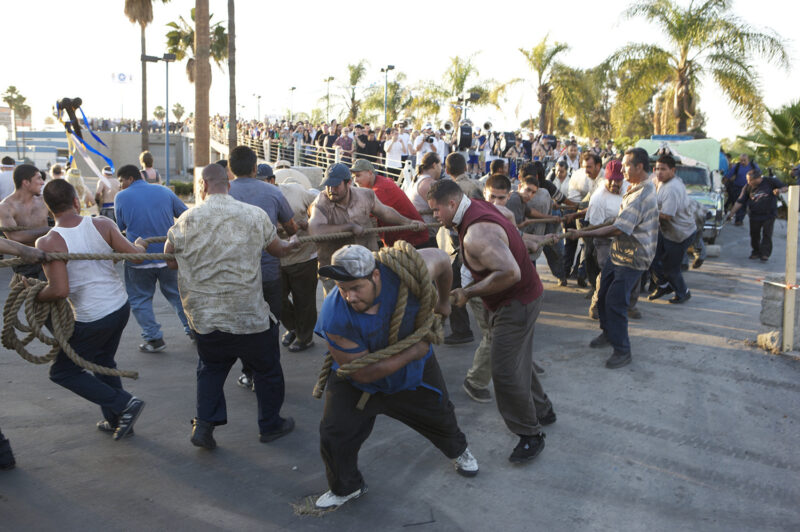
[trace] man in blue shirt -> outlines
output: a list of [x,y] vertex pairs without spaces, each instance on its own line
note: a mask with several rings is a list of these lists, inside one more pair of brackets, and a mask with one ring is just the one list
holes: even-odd
[[[479,465],[469,450],[465,436],[460,429],[430,342],[421,341],[393,356],[362,368],[346,378],[336,376],[336,368],[388,346],[390,322],[395,308],[401,283],[397,275],[389,268],[376,262],[371,252],[364,246],[348,245],[333,253],[331,265],[320,268],[319,275],[335,280],[338,289],[330,292],[323,303],[314,333],[326,340],[334,362],[327,382],[324,413],[320,424],[321,452],[330,489],[315,502],[320,509],[338,506],[363,494],[366,486],[357,466],[359,448],[371,433],[377,414],[385,414],[402,422],[423,435],[452,460],[458,473],[464,476],[475,476]],[[443,315],[450,314],[449,291],[452,279],[452,271],[448,254],[438,249],[418,250],[425,261],[438,292],[438,302],[434,310]],[[413,332],[420,303],[409,291],[406,309],[397,338],[401,340]],[[364,393],[370,394],[365,404],[362,398]]]
[[[732,208],[737,200],[740,196],[742,191],[747,184],[747,175],[750,170],[757,170],[760,174],[760,169],[755,162],[750,160],[748,154],[742,153],[737,163],[728,169],[724,176],[723,183],[725,184],[728,195],[725,207],[727,209]],[[743,225],[743,221],[745,214],[745,209],[740,209],[735,216],[735,225],[739,226]]]
[[[117,172],[121,190],[115,198],[115,213],[117,224],[132,243],[139,237],[146,238],[157,236],[165,236],[177,217],[188,208],[170,189],[160,185],[145,183],[139,169],[133,165],[124,165]],[[143,352],[162,352],[166,347],[160,325],[155,318],[152,302],[157,282],[161,292],[175,310],[188,336],[193,339],[182,305],[177,284],[177,272],[169,269],[164,261],[144,261],[140,264],[132,264],[126,260],[124,267],[126,289],[133,314],[142,331],[145,342],[138,347]],[[164,243],[153,243],[148,246],[148,253],[163,253]]]
[[[230,152],[228,162],[228,176],[234,178],[230,185],[229,195],[240,201],[260,208],[265,211],[276,228],[282,227],[289,237],[298,231],[293,219],[294,213],[278,186],[257,179],[257,154],[248,146],[238,146]],[[280,259],[263,250],[261,258],[262,288],[264,300],[268,303],[270,311],[279,322],[281,318],[282,296],[282,288],[280,274]],[[239,384],[245,388],[253,389],[252,371],[243,361],[243,373],[238,380]],[[279,345],[269,347],[279,352]]]

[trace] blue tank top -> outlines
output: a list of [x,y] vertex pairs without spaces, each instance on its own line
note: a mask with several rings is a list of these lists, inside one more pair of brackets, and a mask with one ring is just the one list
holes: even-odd
[[[325,299],[316,324],[314,332],[328,342],[333,347],[345,353],[357,353],[365,350],[375,352],[388,346],[389,326],[398,296],[400,281],[397,275],[388,267],[378,264],[381,276],[381,291],[376,300],[378,311],[375,315],[356,312],[344,299],[337,290],[331,291]],[[441,395],[440,391],[422,382],[424,366],[433,353],[432,345],[423,359],[413,361],[392,374],[371,383],[360,383],[350,380],[354,386],[369,393],[379,392],[389,394],[405,390],[412,390],[420,386],[434,390]],[[419,307],[419,300],[409,291],[406,309],[397,339],[403,339],[414,331],[414,323]],[[329,338],[328,333],[340,336],[356,343],[358,347],[351,349],[343,349]],[[340,366],[334,361],[332,367],[334,372]]]

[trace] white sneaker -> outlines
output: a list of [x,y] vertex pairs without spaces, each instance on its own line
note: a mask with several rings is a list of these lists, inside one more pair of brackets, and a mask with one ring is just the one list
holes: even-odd
[[467,477],[477,476],[479,469],[478,463],[468,448],[458,457],[452,461],[457,472],[461,475]]
[[366,483],[363,487],[345,496],[339,496],[334,494],[329,490],[317,499],[315,505],[317,508],[324,509],[341,506],[350,500],[358,498],[367,491]]

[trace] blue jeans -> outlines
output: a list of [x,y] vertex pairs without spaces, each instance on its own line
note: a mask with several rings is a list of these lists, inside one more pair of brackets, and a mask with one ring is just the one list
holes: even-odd
[[165,266],[157,268],[133,268],[126,262],[124,271],[126,289],[133,314],[142,331],[141,335],[147,341],[162,339],[161,325],[156,321],[153,309],[153,298],[157,281],[161,292],[175,310],[187,334],[190,330],[182,305],[177,284],[177,270],[171,270]]
[[682,275],[681,268],[681,262],[688,249],[690,244],[694,241],[695,233],[691,235],[682,242],[674,242],[665,238],[659,231],[656,255],[653,264],[653,268],[655,275],[657,284],[662,287],[669,285],[678,297],[682,297],[686,295],[688,289]]
[[[131,394],[123,389],[120,377],[92,374],[74,364],[61,349],[50,369],[50,377],[51,381],[100,406],[104,418],[113,426],[117,425],[118,417],[131,398]],[[128,321],[130,310],[129,304],[125,303],[121,308],[94,322],[75,322],[75,327],[68,344],[84,359],[99,365],[111,368],[117,367],[114,359],[122,333]]]
[[627,267],[615,265],[611,260],[607,260],[601,273],[600,287],[598,293],[598,311],[601,328],[615,350],[626,353],[630,353],[630,344],[628,332],[628,323],[627,312],[629,307],[631,294],[635,284],[639,282],[643,272]]

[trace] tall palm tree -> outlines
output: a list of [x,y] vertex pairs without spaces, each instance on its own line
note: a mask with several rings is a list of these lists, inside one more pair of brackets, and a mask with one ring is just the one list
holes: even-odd
[[[186,72],[189,82],[194,83],[196,75],[195,68],[196,53],[195,42],[196,9],[192,8],[190,13],[191,25],[181,15],[177,22],[171,22],[166,25],[173,29],[166,34],[167,42],[167,52],[175,54],[178,61],[187,59]],[[224,27],[221,22],[210,23],[214,15],[209,13],[209,57],[214,60],[215,64],[221,69],[228,56],[229,49],[228,36]]]
[[195,134],[194,143],[194,167],[205,166],[209,164],[210,139],[209,134],[209,93],[211,81],[211,75],[209,59],[210,53],[210,42],[211,38],[209,24],[209,0],[195,0],[195,27],[193,48],[194,52],[195,76],[195,102],[194,125]]
[[362,104],[362,100],[358,96],[357,90],[366,75],[368,62],[362,59],[356,64],[347,64],[349,85],[345,88],[347,89],[346,104],[348,111],[348,120],[353,121],[357,119]]
[[738,137],[755,145],[757,155],[784,176],[788,176],[793,168],[800,160],[800,100],[776,110],[766,110],[770,119],[768,127],[761,126],[752,135]]
[[557,93],[566,100],[568,79],[573,77],[574,72],[570,72],[564,69],[561,64],[556,61],[557,56],[568,50],[569,46],[564,43],[554,42],[551,46],[548,42],[550,35],[546,35],[538,44],[529,50],[519,49],[525,58],[529,67],[537,76],[536,86],[537,92],[537,99],[540,105],[539,114],[538,129],[544,133],[550,131],[553,120],[554,110],[554,87],[556,87]]
[[229,94],[229,121],[228,144],[229,152],[235,148],[237,144],[237,124],[236,101],[235,66],[235,37],[234,0],[228,0],[228,52]]
[[[146,62],[143,58],[146,54],[146,48],[145,29],[152,21],[153,17],[152,0],[125,0],[124,13],[132,23],[138,23],[140,27],[141,53],[141,73],[142,95],[141,122],[142,126],[141,131],[142,152],[149,148],[149,134],[146,125],[148,119],[147,114],[147,87]],[[170,0],[160,0],[165,4]]]
[[12,109],[13,113],[13,129],[17,155],[18,160],[20,157],[19,146],[17,138],[17,120],[23,120],[30,116],[31,108],[25,103],[26,97],[19,93],[18,89],[14,86],[9,86],[6,91],[2,96],[2,100]]
[[[398,119],[403,111],[410,106],[412,99],[407,88],[402,85],[406,79],[405,73],[399,72],[394,77],[394,79],[386,84],[386,103],[387,113],[386,125],[391,124]],[[362,108],[364,112],[374,111],[380,116],[379,121],[383,122],[384,90],[384,86],[375,86],[368,90],[363,101]]]
[[730,12],[732,0],[706,0],[697,5],[693,0],[686,9],[673,0],[640,0],[630,6],[623,15],[628,18],[642,17],[656,24],[662,31],[669,43],[668,49],[651,44],[628,44],[613,54],[608,62],[620,70],[620,85],[616,100],[632,108],[638,108],[653,97],[654,92],[661,92],[664,96],[662,104],[667,105],[677,123],[677,132],[686,132],[688,124],[696,112],[697,91],[702,77],[709,76],[722,91],[732,106],[735,114],[752,125],[758,122],[764,110],[754,56],[756,55],[787,69],[789,61],[783,40],[771,30],[760,31]]

